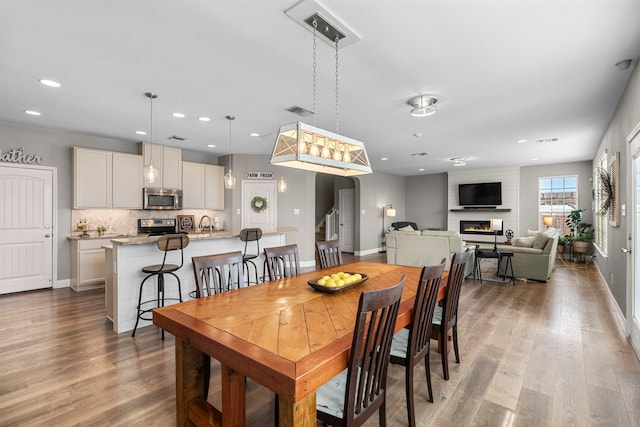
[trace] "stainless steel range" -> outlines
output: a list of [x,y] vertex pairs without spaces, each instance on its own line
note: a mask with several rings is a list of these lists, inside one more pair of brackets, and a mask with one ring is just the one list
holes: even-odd
[[150,237],[153,236],[176,233],[176,228],[177,220],[174,218],[170,219],[138,219],[138,234],[148,234]]

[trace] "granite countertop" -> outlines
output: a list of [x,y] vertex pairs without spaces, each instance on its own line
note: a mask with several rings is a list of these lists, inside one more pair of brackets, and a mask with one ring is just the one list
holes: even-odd
[[83,240],[106,239],[110,239],[121,238],[129,236],[132,237],[137,236],[137,234],[131,233],[106,233],[100,237],[97,232],[89,232],[89,236],[83,237],[79,234],[72,235],[67,237],[68,240]]
[[[154,243],[158,241],[161,236],[155,236],[151,237],[144,235],[146,236],[136,236],[116,238],[112,239],[112,243],[115,245],[136,245]],[[189,233],[188,235],[191,240],[211,240],[231,238],[237,238],[240,234],[229,231],[215,231],[212,233]],[[263,231],[263,235],[279,234],[286,233],[292,233],[298,231],[296,227],[278,227],[274,230],[268,231]]]

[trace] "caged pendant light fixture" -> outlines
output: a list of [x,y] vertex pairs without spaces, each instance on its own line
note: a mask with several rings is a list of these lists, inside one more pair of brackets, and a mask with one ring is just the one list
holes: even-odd
[[[152,184],[156,181],[159,173],[158,168],[154,166],[153,161],[153,148],[150,151],[150,158],[149,163],[144,165],[143,172],[147,183]],[[154,93],[150,92],[146,92],[145,96],[149,98],[150,102],[150,143],[153,144],[153,100],[157,99],[158,95]]]
[[232,140],[231,125],[232,121],[235,120],[235,116],[228,115],[224,117],[229,121],[229,148],[230,164],[228,172],[224,176],[224,183],[225,189],[234,189],[236,184],[236,177],[233,173],[232,168],[233,159],[231,151],[231,138]]
[[351,176],[372,173],[372,169],[369,162],[364,143],[339,134],[338,95],[338,67],[339,63],[338,48],[339,41],[346,36],[338,28],[316,13],[303,21],[313,27],[313,111],[315,125],[316,95],[316,45],[317,31],[319,24],[323,30],[322,35],[332,41],[335,48],[335,89],[336,133],[329,131],[302,122],[298,122],[280,127],[271,157],[271,164],[324,173],[343,176]]

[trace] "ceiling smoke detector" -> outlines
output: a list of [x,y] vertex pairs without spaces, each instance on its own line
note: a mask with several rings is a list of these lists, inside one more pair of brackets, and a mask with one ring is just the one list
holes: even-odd
[[415,117],[424,117],[429,116],[437,112],[436,103],[437,105],[438,100],[435,96],[425,95],[422,95],[411,98],[407,103],[412,107],[411,111],[411,115]]
[[310,116],[314,114],[314,112],[306,109],[302,107],[295,105],[284,109],[285,110],[302,117],[305,117]]

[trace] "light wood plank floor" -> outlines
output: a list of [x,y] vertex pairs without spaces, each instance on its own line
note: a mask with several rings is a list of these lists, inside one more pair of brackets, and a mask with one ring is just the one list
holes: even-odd
[[[467,280],[462,288],[459,330],[461,365],[450,359],[451,379],[443,382],[439,353],[432,351],[431,362],[435,404],[427,403],[423,366],[416,372],[416,399],[418,424],[425,426],[640,426],[640,363],[624,335],[622,322],[612,309],[609,296],[593,265],[572,265],[568,268],[559,264],[549,283],[519,282],[515,285]],[[0,296],[0,425],[94,426],[175,425],[174,380],[174,339],[169,335],[161,342],[159,330],[152,326],[141,329],[134,340],[128,334],[114,335],[104,310],[104,293],[100,290],[75,293],[67,288]],[[390,426],[407,426],[403,368],[391,365],[389,373],[387,413]],[[273,425],[273,395],[249,380],[248,389],[249,424],[257,426]],[[215,404],[218,396],[214,377],[210,400]],[[384,262],[384,253],[361,259]],[[375,416],[367,425],[377,426]],[[214,376],[219,372],[214,362]]]

